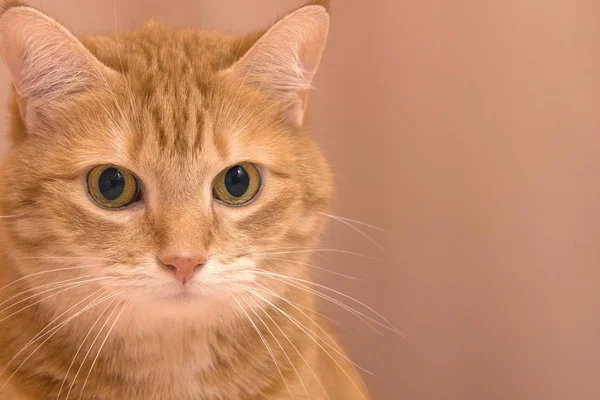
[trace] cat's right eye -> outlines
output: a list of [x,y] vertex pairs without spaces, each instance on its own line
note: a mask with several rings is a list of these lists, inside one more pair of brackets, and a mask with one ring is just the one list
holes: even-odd
[[87,180],[88,191],[93,200],[104,208],[111,209],[119,209],[130,205],[140,200],[140,189],[138,180],[132,173],[125,169],[114,165],[102,165],[94,168],[88,173]]

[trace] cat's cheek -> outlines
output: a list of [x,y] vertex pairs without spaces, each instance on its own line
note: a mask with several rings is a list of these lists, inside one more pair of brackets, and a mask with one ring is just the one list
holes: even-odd
[[305,212],[303,211],[300,216],[298,216],[295,226],[294,234],[300,237],[316,236],[322,224],[323,217],[320,215],[313,212]]
[[47,235],[47,231],[40,223],[33,220],[25,219],[17,219],[12,225],[13,236],[14,236],[23,242],[35,243],[40,241],[44,239]]

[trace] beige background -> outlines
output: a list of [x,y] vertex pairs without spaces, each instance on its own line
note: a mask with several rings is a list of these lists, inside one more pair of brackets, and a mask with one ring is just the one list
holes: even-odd
[[[600,185],[600,2],[593,0],[505,0],[501,1],[393,0],[378,1],[338,0],[334,3],[331,39],[317,81],[311,109],[314,134],[323,145],[337,174],[338,191],[335,213],[388,228],[389,233],[376,238],[388,248],[389,256],[379,263],[342,255],[316,259],[323,265],[368,280],[360,283],[328,278],[325,282],[374,306],[411,337],[408,341],[392,334],[378,335],[354,318],[337,310],[334,315],[346,328],[342,333],[356,361],[379,376],[369,380],[375,399],[600,399],[599,365],[600,311]],[[42,0],[32,1],[80,33],[128,29],[155,15],[170,24],[244,31],[259,26],[301,2],[277,0],[172,0],[166,1]],[[326,245],[380,256],[378,249],[344,225],[330,225]],[[1,98],[6,98],[6,75],[2,75]]]

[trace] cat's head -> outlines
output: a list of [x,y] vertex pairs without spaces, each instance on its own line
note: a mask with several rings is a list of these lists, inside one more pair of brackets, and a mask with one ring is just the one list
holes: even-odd
[[32,286],[70,279],[86,290],[99,287],[137,301],[171,302],[176,299],[202,299],[233,295],[252,282],[272,289],[279,275],[295,275],[301,271],[304,257],[321,230],[321,212],[327,208],[331,195],[331,176],[320,151],[306,132],[304,120],[308,92],[320,60],[328,32],[329,20],[326,8],[315,4],[297,9],[265,31],[242,37],[203,32],[173,31],[152,23],[130,34],[94,37],[79,41],[60,24],[30,7],[9,7],[0,18],[0,46],[14,86],[13,146],[2,168],[0,210],[6,261],[22,276],[32,274]]

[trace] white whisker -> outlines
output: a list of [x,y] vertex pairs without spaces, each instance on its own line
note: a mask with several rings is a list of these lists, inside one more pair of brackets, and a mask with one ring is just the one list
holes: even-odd
[[322,212],[317,212],[317,213],[330,218],[339,220],[343,220],[350,223],[354,223],[360,225],[379,231],[383,233],[388,233],[388,231],[380,227],[367,223],[357,220],[345,217],[343,217],[335,215]]
[[323,329],[320,324],[319,324],[311,317],[293,302],[287,299],[283,296],[279,295],[265,286],[255,281],[254,284],[260,286],[263,290],[257,288],[253,288],[253,290],[262,292],[275,297],[285,302],[294,308],[304,316],[316,326],[319,328],[319,329],[331,342],[336,343],[336,341],[332,338],[330,334]]
[[[255,293],[255,296],[262,300],[286,317],[295,325],[305,333],[340,369],[346,376],[357,390],[361,393],[362,397],[366,399],[366,396],[360,388],[348,373],[339,363],[315,338],[316,337],[322,341],[327,344],[327,342],[325,342],[307,328],[306,328],[293,317],[286,312],[281,309],[268,300],[263,297],[259,294]],[[350,363],[351,361],[347,357],[346,358]],[[312,335],[309,333],[310,331]]]
[[[58,320],[78,306],[82,303],[87,300],[91,297],[95,295],[103,289],[101,288],[91,294],[75,304],[50,322],[24,346],[19,352],[15,354],[12,358],[4,367],[0,373],[0,377],[15,359],[24,351],[32,345],[39,339],[48,333],[44,332]],[[55,327],[49,330],[55,329]]]
[[113,279],[111,278],[98,278],[90,280],[71,284],[67,288],[60,291],[52,294],[39,300],[32,303],[25,307],[20,309],[21,310],[16,311],[9,315],[0,319],[0,323],[1,322],[27,309],[36,305],[43,301],[55,296],[66,291],[82,286],[86,284],[105,279]]
[[[90,260],[99,261],[116,262],[117,260],[105,258],[101,258],[81,256],[40,256],[36,257],[21,257],[16,260],[33,260],[37,259],[48,260]],[[89,265],[92,266],[94,265]]]
[[239,307],[245,315],[259,336],[261,340],[271,357],[278,371],[280,376],[286,387],[291,397],[293,398],[292,392],[280,368],[276,358],[272,350],[261,331],[258,328],[250,316],[236,298],[232,299],[237,303]]
[[364,281],[364,279],[357,278],[346,274],[340,273],[312,264],[289,259],[279,258],[264,258],[268,261],[274,260],[275,261],[288,262],[294,264],[310,267],[319,270],[338,276],[357,281]]
[[22,281],[31,277],[49,273],[56,272],[71,270],[77,269],[88,268],[92,266],[90,265],[85,265],[83,266],[71,267],[48,270],[30,274],[28,275],[15,280],[8,284],[0,288],[0,292],[18,282]]
[[83,394],[87,383],[93,369],[98,359],[101,352],[109,337],[115,326],[119,320],[125,310],[130,303],[130,301],[125,301],[119,313],[115,318],[106,335],[95,357],[89,370],[81,390],[78,399],[82,399]]
[[[369,371],[352,361],[342,350],[334,339],[318,324],[311,318],[307,316],[307,318],[321,330],[329,341],[325,340],[318,335],[312,330],[307,327],[303,324],[296,318],[292,317],[295,321],[301,325],[311,334],[318,339],[335,352],[342,357],[347,361],[359,369],[370,375],[374,376],[376,375]],[[256,290],[252,288],[246,288],[251,292],[265,302],[273,307],[277,307],[274,303],[265,298],[256,292]],[[291,316],[290,312],[286,314]]]
[[[48,283],[49,284],[40,285],[33,288],[27,289],[22,291],[17,294],[10,297],[1,302],[0,301],[0,306],[26,293],[31,292],[35,292],[41,289],[47,288],[51,288],[51,289],[35,294],[21,301],[23,302],[36,296],[36,295],[43,294],[54,289],[65,286],[65,284],[75,281],[88,278],[95,275],[90,274],[61,281]],[[21,304],[18,302],[11,306],[11,307],[17,304]],[[0,314],[6,310],[6,309],[0,311]]]
[[[84,344],[93,331],[95,327],[111,305],[112,305],[116,296],[123,292],[120,292],[113,296],[110,302],[104,309],[100,314],[94,323],[91,327],[78,348],[73,358],[71,363],[68,368],[59,390],[56,400],[59,399],[67,379],[76,359],[82,348]],[[74,378],[73,383],[74,384],[79,373],[84,363],[82,363]],[[72,385],[67,396],[67,400],[72,388]]]
[[51,332],[49,331],[49,335],[37,348],[32,351],[29,355],[17,368],[12,374],[2,387],[0,388],[0,392],[7,386],[9,382],[20,369],[37,351],[57,333],[66,325],[71,321],[77,317],[95,306],[99,304],[104,301],[97,302],[97,299],[92,307],[91,304],[76,314],[70,317],[64,321],[56,327]]
[[304,279],[275,273],[267,271],[259,271],[259,272],[284,279],[300,282],[305,284],[312,285],[327,291],[334,293],[347,299],[355,303],[360,305],[366,309],[372,312],[381,319],[389,325],[381,325],[401,335],[402,334],[392,323],[379,313],[371,307],[360,301],[346,294],[321,284]]
[[353,230],[368,240],[384,253],[387,256],[387,252],[384,247],[380,244],[368,234],[363,231],[346,220],[330,214],[320,213],[321,214],[341,223],[345,225]]
[[[299,356],[303,361],[318,383],[321,388],[327,399],[330,399],[324,387],[314,371],[310,365],[302,354],[298,349],[293,342],[283,330],[269,314],[269,313],[260,306],[257,301],[252,298],[251,299],[253,302],[270,320],[277,328],[290,344]],[[303,387],[305,392],[310,399],[311,397],[299,373],[296,369],[291,361],[288,356],[289,361],[297,375]],[[254,295],[251,291],[250,294]]]
[[[266,291],[278,298],[295,307],[306,310],[311,313],[320,317],[330,322],[343,329],[346,328],[337,321],[330,317],[311,308],[294,302],[284,297],[277,294],[263,285],[258,282],[254,282],[252,283],[261,287]],[[258,290],[257,288],[254,289]]]
[[377,261],[381,261],[381,259],[350,251],[335,249],[316,248],[318,249],[308,249],[296,250],[284,252],[250,253],[246,255],[256,256],[275,255],[280,255],[302,253],[306,253],[331,252],[352,255],[360,257]]
[[[65,400],[68,400],[71,392],[77,380],[77,378],[83,367],[97,340],[99,339],[100,335],[106,326],[111,317],[114,313],[118,307],[114,307],[113,309],[106,319],[103,324],[100,328],[96,336],[92,342],[88,350],[84,356],[83,360],[78,369],[72,383],[66,396]],[[98,318],[90,330],[90,333],[102,317],[106,311],[113,303],[115,298],[113,298],[102,313]],[[84,343],[87,337],[87,335],[84,339]]]

